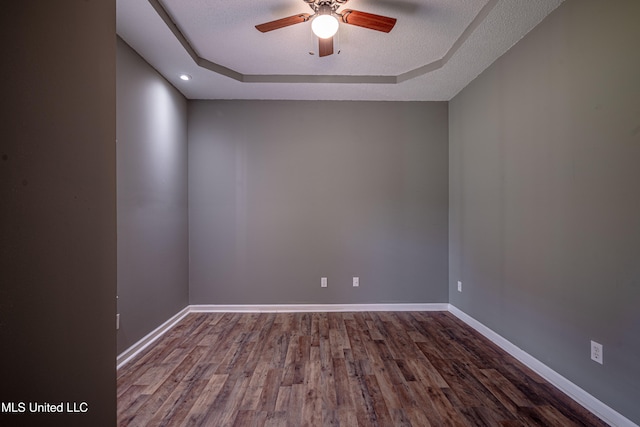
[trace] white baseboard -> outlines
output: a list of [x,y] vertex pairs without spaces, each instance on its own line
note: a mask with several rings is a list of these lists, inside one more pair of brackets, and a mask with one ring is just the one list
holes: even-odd
[[451,313],[484,336],[556,387],[575,401],[610,425],[618,427],[639,427],[639,426],[567,379],[507,340],[492,330],[454,306],[450,304],[449,309]]
[[231,312],[270,313],[311,312],[351,312],[374,311],[447,311],[449,303],[390,303],[388,304],[294,304],[272,305],[193,305],[189,306],[189,312]]
[[189,313],[189,305],[148,334],[126,350],[117,356],[117,369],[119,369],[132,359],[176,324]]

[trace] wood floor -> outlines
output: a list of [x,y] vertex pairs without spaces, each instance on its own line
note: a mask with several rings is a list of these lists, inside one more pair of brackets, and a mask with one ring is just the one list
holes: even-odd
[[118,371],[118,424],[122,426],[370,426],[606,426],[601,421],[448,312],[360,312],[348,313],[190,314],[146,351]]

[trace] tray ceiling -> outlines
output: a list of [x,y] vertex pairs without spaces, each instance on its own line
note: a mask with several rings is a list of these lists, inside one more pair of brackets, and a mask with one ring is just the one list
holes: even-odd
[[[397,18],[396,27],[388,34],[341,23],[335,42],[335,55],[320,58],[317,54],[317,38],[312,34],[310,21],[266,33],[257,32],[255,25],[296,14],[313,12],[303,0],[236,0],[232,2],[216,0],[117,0],[117,29],[119,35],[189,99],[289,99],[384,100],[449,100],[558,6],[563,0],[352,0],[342,7]],[[192,81],[184,82],[178,78],[181,73],[192,75]]]

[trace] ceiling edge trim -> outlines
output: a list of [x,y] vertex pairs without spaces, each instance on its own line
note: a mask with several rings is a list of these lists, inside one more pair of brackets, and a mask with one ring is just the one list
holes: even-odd
[[246,83],[335,83],[358,84],[394,84],[398,83],[396,76],[355,75],[244,75],[242,81]]
[[354,75],[293,75],[271,74],[244,74],[201,57],[164,7],[159,0],[147,0],[151,5],[176,38],[196,64],[201,67],[243,83],[309,83],[368,84],[398,84],[429,73],[444,67],[453,56],[487,17],[500,0],[490,0],[486,3],[445,54],[442,58],[396,76]]

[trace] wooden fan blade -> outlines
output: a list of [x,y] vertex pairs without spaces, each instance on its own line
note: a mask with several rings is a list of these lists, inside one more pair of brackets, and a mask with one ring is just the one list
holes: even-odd
[[333,50],[333,37],[328,37],[330,38],[322,39],[324,38],[319,38],[319,56],[322,57],[331,55],[334,51]]
[[342,12],[342,19],[345,23],[379,31],[389,33],[393,28],[397,20],[394,18],[348,9]]
[[259,31],[263,32],[267,32],[285,27],[303,22],[309,21],[310,14],[303,13],[272,21],[255,26]]

